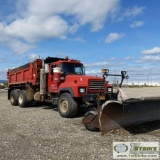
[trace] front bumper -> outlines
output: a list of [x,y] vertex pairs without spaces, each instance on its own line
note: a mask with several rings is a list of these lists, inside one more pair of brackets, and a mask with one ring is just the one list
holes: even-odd
[[86,102],[97,102],[98,100],[102,101],[113,100],[117,100],[118,98],[117,93],[112,93],[108,92],[106,93],[100,94],[99,98],[98,95],[99,94],[86,94],[82,97],[82,101],[84,102],[88,101]]
[[86,94],[82,97],[82,101],[84,102],[88,101],[86,102],[96,102],[97,98],[97,94]]

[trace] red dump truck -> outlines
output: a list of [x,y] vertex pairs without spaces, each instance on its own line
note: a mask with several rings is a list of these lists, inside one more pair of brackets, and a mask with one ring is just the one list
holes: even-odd
[[[145,97],[137,99],[129,99],[125,93],[119,88],[113,92],[113,87],[105,80],[109,76],[121,76],[121,81],[120,86],[121,88],[123,80],[128,77],[127,76],[125,71],[122,71],[120,75],[110,74],[108,70],[104,69],[102,77],[93,76],[89,76],[85,75],[85,69],[83,65],[80,61],[72,59],[64,58],[51,57],[47,57],[45,60],[37,59],[34,61],[14,69],[9,69],[7,73],[8,83],[8,98],[12,105],[16,106],[25,107],[29,106],[33,101],[44,102],[50,102],[56,105],[61,116],[67,118],[72,117],[76,115],[79,109],[83,106],[89,107],[89,111],[84,115],[82,122],[88,130],[93,131],[99,131],[103,134],[113,129],[123,126],[129,125],[135,123],[140,123],[148,121],[159,120],[160,118],[160,97]],[[119,101],[118,95],[122,98]]]
[[97,106],[97,97],[102,102],[115,98],[116,95],[113,92],[112,86],[105,81],[104,78],[95,76],[89,76],[85,75],[85,69],[83,65],[80,61],[67,58],[48,57],[43,60],[41,59],[37,59],[34,61],[19,67],[13,69],[9,69],[7,73],[8,83],[8,99],[10,100],[11,104],[15,106],[19,105],[21,107],[26,107],[34,101],[45,102],[50,102],[57,105],[59,113],[63,117],[67,117],[67,118],[75,116],[80,108],[85,105],[91,107]]

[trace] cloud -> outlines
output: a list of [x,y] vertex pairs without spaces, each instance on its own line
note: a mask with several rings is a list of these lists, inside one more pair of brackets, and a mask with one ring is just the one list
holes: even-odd
[[98,75],[98,76],[102,75],[102,74],[101,70],[87,70],[86,73],[88,75]]
[[124,11],[123,12],[122,14],[120,13],[114,17],[117,18],[118,21],[122,21],[126,18],[136,18],[134,17],[139,16],[143,14],[145,9],[145,7],[141,6],[135,6],[131,8],[129,8]]
[[68,34],[74,34],[81,26],[89,24],[91,25],[91,31],[96,31],[100,30],[103,26],[106,19],[111,17],[112,14],[114,14],[119,5],[119,0],[69,0],[36,0],[16,0],[14,6],[14,11],[10,15],[6,15],[6,19],[3,19],[3,21],[0,21],[0,43],[4,44],[18,54],[22,54],[35,47],[33,44],[39,41],[50,39],[58,38],[63,39],[67,38]]
[[28,58],[31,62],[32,61],[39,58],[39,55],[37,54],[32,54],[34,53],[30,54],[29,53]]
[[20,41],[15,39],[14,41],[14,39],[10,39],[7,43],[8,47],[18,55],[24,54],[25,53],[31,49],[35,48],[36,47],[32,44],[26,43],[24,43]]
[[[106,20],[117,14],[120,7],[120,0],[66,0],[20,0],[16,0],[15,5],[17,10],[14,9],[14,13],[6,16],[11,18],[4,19],[0,23],[0,43],[4,44],[10,48],[10,49],[18,54],[22,54],[27,52],[29,50],[34,48],[37,41],[42,41],[47,39],[51,39],[58,38],[63,39],[67,38],[69,34],[75,34],[79,28],[85,25],[91,25],[91,31],[94,32],[102,29],[104,25]],[[144,7],[134,6],[134,7],[125,11],[122,17],[134,17],[142,14],[145,8]],[[106,39],[105,43],[111,43],[116,40],[123,37],[125,34],[112,33]]]
[[[91,63],[87,65],[86,66],[86,74],[92,75],[96,75],[101,76],[101,70],[100,68],[105,68],[109,69],[109,73],[114,74],[120,74],[122,70],[126,70],[128,75],[129,75],[128,83],[137,82],[149,83],[151,84],[153,82],[158,82],[160,78],[159,71],[160,73],[160,66],[158,65],[160,61],[160,56],[144,56],[139,59],[139,62],[140,62],[141,59],[141,63],[139,63],[138,62],[136,66],[135,63],[136,59],[131,57],[126,57],[126,59],[130,60],[134,60],[134,63],[127,63],[125,59],[121,62],[121,64],[116,63],[117,61],[118,63],[118,59],[115,59],[115,63],[110,63],[104,66],[100,65],[102,62],[97,63]],[[115,77],[112,77],[108,76],[107,79],[108,80],[109,80],[111,84],[115,79]],[[120,80],[117,76],[116,78],[120,83]],[[101,66],[100,67],[99,70],[97,66]],[[150,62],[152,63],[147,63]],[[109,57],[108,59],[110,59]],[[95,66],[93,65],[95,64]],[[95,69],[96,67],[97,69]]]
[[[92,68],[96,67],[105,68],[109,66],[111,67],[114,66],[112,67],[118,66],[122,66],[125,64],[122,62],[118,62],[115,64],[116,63],[102,62],[96,62],[98,63],[94,63],[84,64],[84,66],[88,68]],[[112,60],[113,60],[112,57],[107,59]],[[114,60],[115,60],[115,59],[114,58]]]
[[153,82],[160,82],[159,80],[160,78],[159,71],[160,73],[160,68],[159,66],[151,65],[144,66],[138,65],[140,66],[131,66],[131,67],[127,69],[129,77],[129,81],[132,82],[138,82],[149,83],[151,84]]
[[97,62],[99,63],[95,63],[85,64],[85,67],[91,68],[94,67],[103,67],[109,65],[109,62]]
[[43,39],[57,38],[57,37],[61,38],[65,37],[66,34],[68,30],[68,24],[58,16],[44,17],[46,16],[32,16],[22,19],[17,19],[13,22],[4,28],[5,34],[11,37],[18,38],[20,38],[28,42],[32,42],[39,41]]
[[0,25],[0,43],[8,47],[17,54],[22,54],[33,48],[35,48],[35,46],[33,44],[24,42],[17,38],[17,36],[14,37],[10,34],[9,34],[7,30],[8,30],[8,26],[3,22],[1,22]]
[[125,17],[133,17],[143,14],[145,7],[134,6],[134,7],[126,10],[123,15]]
[[155,47],[149,50],[142,50],[141,53],[144,54],[160,54],[160,47]]
[[8,57],[4,56],[2,57],[0,57],[0,61],[1,65],[3,63],[5,63],[9,61]]
[[137,21],[133,22],[130,26],[132,28],[136,28],[141,26],[145,24],[144,23],[143,21]]
[[103,24],[106,18],[110,16],[111,13],[115,13],[114,12],[119,5],[119,0],[72,0],[58,0],[60,1],[54,0],[30,0],[28,9],[29,13],[36,15],[48,15],[46,16],[53,15],[58,15],[63,14],[67,16],[73,16],[74,21],[75,21],[80,25],[84,25],[90,23],[92,27],[91,29],[92,31],[96,31],[102,28],[103,26]]
[[129,56],[124,59],[126,60],[133,60],[133,58]]
[[83,43],[87,42],[81,37],[77,37],[75,38],[69,38],[70,41],[75,41]]
[[7,69],[1,69],[0,72],[0,80],[5,80],[6,78]]
[[110,60],[113,61],[117,58],[114,57],[111,57]]
[[125,34],[111,33],[106,37],[105,42],[105,43],[109,43],[108,44],[113,42],[125,36]]
[[70,26],[69,31],[72,35],[73,34],[78,30],[79,26],[76,22],[74,25]]
[[152,56],[148,55],[150,56],[145,56],[140,58],[137,62],[139,63],[152,62],[160,62],[160,56]]

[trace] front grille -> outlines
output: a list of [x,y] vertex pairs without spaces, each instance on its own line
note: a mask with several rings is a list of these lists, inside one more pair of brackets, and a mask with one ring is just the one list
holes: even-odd
[[[99,80],[100,81],[90,80],[89,83],[89,91],[99,90],[102,89],[100,90],[105,90],[105,83],[104,82]],[[102,87],[101,88],[101,86],[102,86]]]

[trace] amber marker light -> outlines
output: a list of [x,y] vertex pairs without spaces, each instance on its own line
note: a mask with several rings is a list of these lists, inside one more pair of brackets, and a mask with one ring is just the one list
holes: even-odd
[[102,69],[102,73],[106,73],[108,71],[106,69]]

